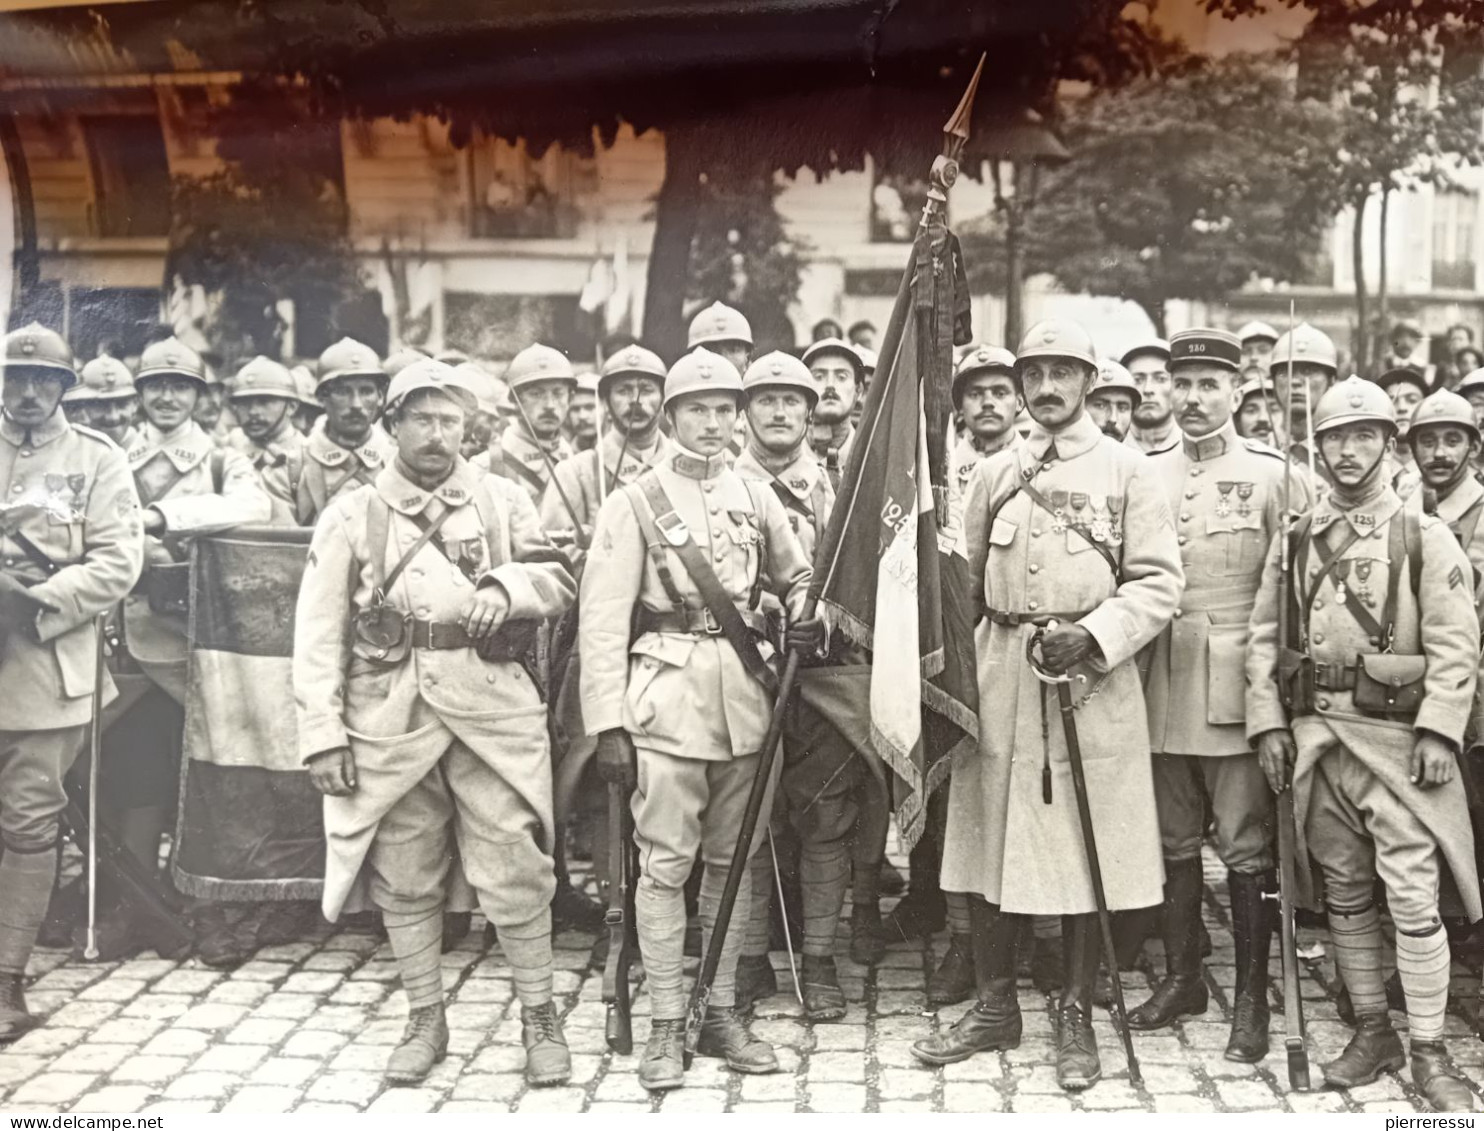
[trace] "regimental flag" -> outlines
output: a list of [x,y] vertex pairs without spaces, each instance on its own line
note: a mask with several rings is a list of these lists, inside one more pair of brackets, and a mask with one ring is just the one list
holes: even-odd
[[[910,846],[921,836],[928,797],[950,774],[952,753],[977,741],[977,693],[972,626],[972,582],[961,538],[961,507],[953,500],[947,443],[953,344],[968,341],[968,291],[957,242],[936,215],[921,229],[885,335],[879,363],[846,464],[831,521],[816,562],[815,590],[829,623],[873,653],[869,676],[869,740],[897,780],[895,809],[902,838]],[[848,735],[841,712],[816,704],[824,712]]]
[[275,527],[245,527],[193,542],[192,554],[185,750],[173,866],[173,880],[181,892],[197,898],[246,901],[320,899],[325,863],[322,800],[300,763],[291,670],[296,602],[312,529]]

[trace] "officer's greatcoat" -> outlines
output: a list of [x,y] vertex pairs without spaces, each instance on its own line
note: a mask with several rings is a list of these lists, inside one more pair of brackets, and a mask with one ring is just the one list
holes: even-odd
[[[51,730],[88,723],[97,667],[95,618],[126,596],[139,576],[143,554],[137,499],[124,454],[100,432],[69,423],[59,410],[44,423],[28,430],[6,417],[0,419],[0,508],[19,508],[10,519],[0,509],[0,569],[12,577],[34,583],[31,594],[60,610],[39,615],[35,639],[25,632],[12,632],[0,646],[0,731]],[[49,575],[28,556],[15,535],[23,535],[60,570]],[[105,670],[104,702],[114,699],[114,685]]]
[[[1306,822],[1315,767],[1320,757],[1338,740],[1436,837],[1471,920],[1481,918],[1480,893],[1464,787],[1458,775],[1447,785],[1422,790],[1407,777],[1416,733],[1425,729],[1460,744],[1471,712],[1479,657],[1479,631],[1469,562],[1445,524],[1430,516],[1420,516],[1422,574],[1414,590],[1409,559],[1403,555],[1396,588],[1395,653],[1428,655],[1423,700],[1415,720],[1366,716],[1356,709],[1352,690],[1319,690],[1312,712],[1292,721],[1298,753],[1293,779],[1299,859],[1307,858]],[[1391,518],[1404,504],[1389,485],[1368,502],[1345,512],[1334,506],[1332,495],[1312,510],[1312,533],[1326,532],[1336,550],[1353,528],[1363,535],[1343,552],[1344,576],[1335,571],[1320,581],[1309,622],[1309,655],[1335,672],[1356,662],[1357,655],[1383,650],[1346,607],[1358,599],[1379,621],[1390,583],[1389,527]],[[1278,646],[1278,604],[1281,593],[1281,539],[1271,544],[1251,625],[1251,641],[1247,661],[1247,733],[1251,739],[1288,725],[1275,679]],[[1304,593],[1319,571],[1318,550],[1310,547]]]
[[[1245,667],[1249,620],[1269,545],[1282,524],[1285,461],[1279,452],[1257,441],[1241,439],[1230,422],[1212,434],[1198,439],[1185,436],[1179,448],[1150,458],[1151,473],[1160,483],[1175,517],[1186,587],[1173,620],[1154,642],[1146,687],[1152,751],[1159,753],[1227,757],[1251,753],[1245,730]],[[1290,486],[1292,511],[1301,512],[1310,507],[1306,480],[1294,474]]]
[[[551,775],[545,704],[519,663],[484,661],[473,648],[413,649],[401,663],[384,666],[350,654],[353,611],[369,607],[375,583],[368,517],[375,497],[390,510],[383,574],[389,574],[420,535],[417,516],[433,521],[445,507],[454,510],[438,535],[445,546],[477,547],[484,564],[472,581],[434,544],[423,545],[392,586],[386,600],[398,611],[421,622],[458,623],[476,585],[498,584],[510,599],[508,621],[554,618],[570,607],[576,591],[564,557],[549,541],[527,496],[507,480],[476,473],[460,458],[450,476],[432,492],[413,484],[394,461],[373,484],[334,501],[316,528],[296,614],[294,676],[302,757],[349,745],[355,755],[359,785],[349,796],[325,798],[327,861],[323,912],[333,921],[345,906],[362,906],[351,894],[382,817],[441,760],[456,740],[494,771],[486,805],[525,811],[530,820],[518,847],[552,844]],[[527,917],[538,913],[541,890],[550,900],[550,863],[526,876],[510,874],[495,886],[519,887],[531,904]],[[470,845],[460,841],[471,880],[504,867],[501,860],[470,859]]]
[[[972,577],[979,578],[991,618],[1055,616],[1074,620],[1090,632],[1102,652],[1098,661],[1075,668],[1076,716],[1108,906],[1127,909],[1156,904],[1162,897],[1163,871],[1152,780],[1147,722],[1135,654],[1155,637],[1177,608],[1184,581],[1175,530],[1164,495],[1143,456],[1103,435],[1085,414],[1054,437],[1036,425],[1024,445],[979,464],[966,508],[966,537]],[[984,620],[975,628],[980,702],[978,747],[954,760],[942,876],[944,890],[977,893],[1011,913],[1080,914],[1095,910],[1055,689],[1038,682],[1024,656],[1033,627]],[[1091,542],[1069,527],[1075,522],[1111,551],[1121,570],[1118,578]],[[1019,487],[1026,477],[1062,513],[1050,515]],[[1043,767],[1050,765],[1051,802],[1043,800]]]

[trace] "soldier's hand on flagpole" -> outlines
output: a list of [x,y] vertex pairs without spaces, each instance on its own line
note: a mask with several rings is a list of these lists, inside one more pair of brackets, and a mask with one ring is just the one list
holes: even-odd
[[1289,785],[1293,765],[1296,759],[1296,749],[1291,733],[1286,729],[1272,729],[1258,736],[1257,747],[1259,761],[1270,787],[1275,794],[1280,793]]
[[597,768],[600,777],[606,782],[624,787],[631,791],[637,787],[637,753],[631,738],[623,728],[613,728],[599,734],[596,754]]
[[502,627],[510,609],[510,601],[504,587],[495,582],[477,588],[461,615],[462,622],[470,638],[482,640],[492,636]]
[[1060,623],[1046,631],[1041,641],[1042,666],[1054,675],[1061,675],[1073,667],[1091,658],[1097,651],[1096,641],[1088,630],[1074,623]]
[[317,790],[326,796],[346,796],[357,788],[357,777],[354,756],[349,747],[343,746],[328,750],[312,756],[307,765],[311,780]]
[[1451,744],[1440,736],[1427,731],[1420,731],[1415,742],[1409,769],[1409,776],[1413,783],[1424,789],[1436,788],[1453,780],[1456,758]]
[[824,620],[818,616],[810,619],[792,622],[787,627],[785,640],[788,649],[804,655],[817,655],[823,652],[826,635],[826,628]]

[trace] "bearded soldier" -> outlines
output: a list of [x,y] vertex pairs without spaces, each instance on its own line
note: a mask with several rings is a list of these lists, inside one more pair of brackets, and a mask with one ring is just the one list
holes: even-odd
[[1175,449],[1180,443],[1179,429],[1174,421],[1170,398],[1171,382],[1168,366],[1170,354],[1169,343],[1161,339],[1150,339],[1125,352],[1120,360],[1131,376],[1140,394],[1140,399],[1133,412],[1131,432],[1125,443],[1146,454],[1156,454]]
[[474,467],[518,482],[539,509],[552,477],[549,469],[574,453],[561,430],[577,381],[570,362],[560,351],[538,343],[525,348],[513,359],[504,379],[517,408],[513,425],[495,438],[488,450],[472,458]]
[[[1285,468],[1281,452],[1237,436],[1231,413],[1243,347],[1234,335],[1215,329],[1190,329],[1171,338],[1172,403],[1183,438],[1180,449],[1151,457],[1151,468],[1177,515],[1178,541],[1187,584],[1173,621],[1155,642],[1146,689],[1156,796],[1164,859],[1163,930],[1167,972],[1148,1001],[1128,1013],[1131,1028],[1156,1029],[1207,1010],[1208,998],[1200,951],[1203,878],[1201,855],[1208,803],[1215,822],[1217,853],[1227,868],[1236,956],[1236,983],[1227,1059],[1251,1064],[1264,1058],[1269,1048],[1268,971],[1272,922],[1264,901],[1277,887],[1271,825],[1272,801],[1257,757],[1248,745],[1244,725],[1244,665],[1250,614],[1270,542],[1282,527]],[[1303,511],[1310,505],[1305,481],[1290,479],[1292,508]]]
[[[651,1091],[681,1086],[686,1004],[682,975],[685,926],[684,886],[698,855],[705,864],[700,900],[704,933],[711,934],[771,713],[774,681],[759,603],[765,587],[797,618],[804,602],[811,572],[783,505],[771,490],[743,480],[727,466],[725,451],[743,395],[741,375],[728,360],[703,348],[682,357],[667,375],[664,404],[676,449],[635,483],[610,496],[599,514],[592,552],[603,568],[584,571],[581,610],[582,709],[588,733],[598,737],[598,762],[605,779],[635,789],[632,805],[641,872],[635,895],[639,941],[651,999],[652,1027],[639,1070],[640,1084]],[[724,1057],[732,1069],[748,1073],[774,1072],[779,1064],[771,1046],[754,1036],[734,1008],[736,960],[746,924],[731,919],[699,1044],[701,1055]],[[823,642],[823,624],[816,619],[790,626],[789,645],[815,652]],[[749,907],[750,880],[744,873],[738,886],[738,909]]]
[[[1396,429],[1394,408],[1384,391],[1355,377],[1330,388],[1315,407],[1314,433],[1332,484],[1328,497],[1295,525],[1287,594],[1284,590],[1278,541],[1270,549],[1253,619],[1247,665],[1247,728],[1274,791],[1293,785],[1300,859],[1310,853],[1320,865],[1337,968],[1353,1003],[1357,1029],[1342,1055],[1322,1069],[1333,1087],[1357,1087],[1405,1064],[1402,1044],[1388,1017],[1381,963],[1382,932],[1374,894],[1378,877],[1384,883],[1408,1017],[1413,1082],[1436,1111],[1471,1111],[1473,1097],[1442,1045],[1451,956],[1438,905],[1444,865],[1450,871],[1470,920],[1480,919],[1479,888],[1465,794],[1456,764],[1474,696],[1480,644],[1470,563],[1445,524],[1402,502],[1383,474]],[[1278,640],[1278,602],[1293,608],[1289,641]]]
[[78,374],[79,380],[63,394],[62,405],[69,420],[86,425],[106,436],[122,449],[127,450],[134,441],[138,404],[133,374],[125,363],[109,356],[100,356],[85,364]]
[[1064,958],[1061,999],[1055,1008],[1058,1082],[1071,1091],[1091,1087],[1102,1075],[1091,1023],[1091,1003],[1100,955],[1098,924],[1062,727],[1055,726],[1057,707],[1024,659],[1032,632],[1044,625],[1043,663],[1054,674],[1070,673],[1080,688],[1077,711],[1090,800],[1109,909],[1131,909],[1159,902],[1161,871],[1147,725],[1135,654],[1156,636],[1177,609],[1184,581],[1176,533],[1164,495],[1143,456],[1103,435],[1085,412],[1085,399],[1097,380],[1096,358],[1089,335],[1077,324],[1050,320],[1031,327],[1017,353],[1016,371],[1034,426],[1024,446],[988,457],[978,468],[964,516],[970,567],[987,608],[975,632],[981,703],[978,754],[955,759],[951,777],[942,887],[969,894],[978,1002],[955,1026],[913,1046],[914,1055],[931,1065],[956,1062],[983,1051],[1018,1047],[1022,1022],[1015,988],[1016,944],[1024,915],[1061,914]]
[[1099,364],[1098,380],[1087,400],[1087,413],[1103,433],[1116,441],[1123,442],[1128,438],[1135,413],[1142,401],[1142,395],[1129,370],[1119,363],[1105,358]]
[[837,489],[854,435],[851,414],[864,386],[865,372],[859,354],[849,343],[837,338],[827,338],[812,343],[803,355],[804,364],[808,366],[820,388],[819,401],[814,411],[809,438],[811,448],[828,475],[833,489]]
[[243,364],[234,381],[229,401],[240,424],[229,434],[228,445],[251,461],[273,503],[272,522],[281,525],[297,525],[294,500],[304,464],[304,439],[293,425],[293,411],[297,402],[298,389],[294,377],[286,367],[261,355]]
[[551,774],[545,705],[524,666],[537,622],[565,611],[575,594],[564,558],[547,539],[526,493],[506,479],[475,473],[458,453],[467,413],[475,408],[475,397],[448,365],[426,359],[405,368],[388,388],[389,419],[399,454],[374,482],[333,503],[317,526],[297,610],[294,662],[301,753],[316,786],[325,794],[327,861],[323,912],[331,921],[366,898],[381,910],[409,1002],[408,1028],[389,1060],[386,1078],[395,1085],[419,1081],[447,1054],[448,1038],[439,961],[452,841],[511,967],[521,1005],[527,1079],[538,1086],[565,1082],[571,1061],[552,998],[550,901],[553,893]]
[[57,406],[76,378],[70,351],[58,334],[33,323],[6,336],[0,422],[0,700],[0,923],[0,1043],[10,1042],[39,1022],[27,1010],[22,987],[27,964],[46,911],[57,868],[58,819],[67,802],[63,781],[83,742],[97,679],[103,679],[102,700],[108,703],[117,693],[98,663],[98,619],[129,591],[140,573],[143,551],[137,500],[124,455],[106,438],[84,425],[69,423]]
[[[191,415],[207,386],[205,363],[193,350],[173,338],[150,345],[141,356],[136,386],[146,420],[127,456],[143,509],[145,568],[138,587],[123,603],[124,634],[129,654],[154,686],[110,728],[101,759],[102,798],[118,808],[116,826],[129,847],[151,871],[156,867],[159,845],[177,799],[182,752],[183,707],[186,695],[189,540],[236,526],[269,522],[273,506],[249,460],[231,448],[218,449]],[[226,905],[213,904],[196,917],[203,933],[197,944],[204,962],[229,966],[245,958],[251,947],[233,934]],[[113,893],[107,893],[99,930],[99,952],[117,957],[137,943],[131,907]]]
[[311,527],[332,500],[372,482],[389,461],[396,447],[376,422],[383,409],[388,379],[373,349],[353,339],[345,338],[327,348],[318,358],[316,395],[325,412],[308,433],[304,447],[303,470],[294,489],[295,512],[298,524]]

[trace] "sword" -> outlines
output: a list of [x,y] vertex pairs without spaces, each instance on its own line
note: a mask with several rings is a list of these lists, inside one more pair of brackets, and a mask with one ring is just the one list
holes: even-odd
[[97,905],[98,828],[97,812],[100,770],[103,693],[105,674],[105,649],[104,614],[95,618],[96,635],[94,685],[91,701],[91,714],[89,739],[88,834],[87,857],[87,924],[84,956],[87,961],[96,961],[99,954],[96,942]]
[[1113,936],[1111,915],[1108,908],[1096,844],[1071,690],[1072,677],[1068,674],[1051,675],[1035,654],[1046,632],[1056,627],[1058,622],[1051,618],[1044,627],[1037,627],[1027,642],[1026,655],[1033,673],[1042,683],[1056,686],[1078,813],[1115,1005],[1115,1022],[1121,1037],[1129,1069],[1131,1083],[1138,1087],[1142,1081],[1139,1065],[1133,1046]]

